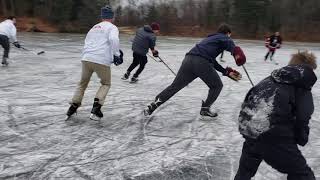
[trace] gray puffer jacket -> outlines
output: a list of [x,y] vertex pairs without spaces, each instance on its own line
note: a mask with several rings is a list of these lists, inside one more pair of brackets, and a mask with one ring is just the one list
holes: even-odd
[[149,48],[153,50],[156,44],[156,36],[149,25],[145,25],[144,27],[138,29],[136,33],[135,37],[133,41],[132,48],[133,52],[138,54],[144,56],[148,53]]
[[272,72],[272,75],[263,80],[249,91],[244,101],[239,117],[239,132],[246,138],[255,139],[273,142],[293,142],[303,146],[308,142],[309,130],[309,121],[314,110],[313,98],[312,96],[311,89],[317,80],[316,76],[311,68],[305,65],[289,65]]

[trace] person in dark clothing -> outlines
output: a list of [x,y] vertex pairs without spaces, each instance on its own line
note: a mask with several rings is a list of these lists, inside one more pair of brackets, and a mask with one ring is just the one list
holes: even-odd
[[155,50],[156,40],[156,34],[160,31],[160,27],[158,23],[153,23],[149,26],[150,25],[146,25],[143,27],[138,29],[134,38],[132,46],[133,54],[133,61],[122,78],[124,80],[128,79],[132,70],[136,68],[139,64],[139,67],[131,79],[131,82],[135,82],[138,81],[138,77],[142,71],[143,71],[145,66],[148,61],[146,56],[150,48],[154,57],[158,57],[158,53],[159,54],[157,50]]
[[265,44],[268,49],[268,51],[266,55],[265,56],[265,62],[268,58],[270,54],[270,61],[274,60],[272,59],[275,53],[276,49],[280,49],[282,44],[282,39],[279,32],[275,32],[275,34],[267,38],[266,39]]
[[303,146],[308,142],[309,130],[309,121],[314,110],[313,99],[311,89],[317,80],[316,74],[312,71],[317,67],[315,56],[311,53],[305,52],[300,52],[293,55],[288,66],[273,71],[271,75],[249,90],[242,105],[239,117],[239,130],[245,139],[240,160],[239,167],[235,180],[250,180],[256,173],[260,164],[263,160],[275,169],[282,173],[287,174],[287,180],[315,180],[315,177],[311,169],[307,164],[305,159],[298,148],[298,145]]
[[233,55],[238,66],[240,66],[244,64],[246,60],[245,56],[240,47],[236,46],[233,41],[230,37],[231,33],[231,30],[229,26],[223,23],[218,29],[217,33],[210,35],[199,43],[187,53],[178,72],[176,77],[170,86],[169,86],[159,94],[156,96],[155,101],[148,105],[144,112],[145,115],[151,115],[154,110],[169,99],[175,94],[195,79],[199,77],[205,82],[210,89],[206,100],[202,102],[202,105],[200,113],[203,116],[215,117],[217,114],[210,111],[210,107],[215,101],[219,95],[222,89],[223,85],[221,80],[216,70],[220,72],[224,75],[236,81],[241,80],[241,74],[235,70],[229,67],[224,68],[216,61],[216,57],[225,50],[231,52],[232,56]]

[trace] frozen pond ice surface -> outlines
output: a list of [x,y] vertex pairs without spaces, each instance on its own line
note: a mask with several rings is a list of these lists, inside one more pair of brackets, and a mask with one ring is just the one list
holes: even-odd
[[[85,34],[42,34],[20,33],[19,38],[24,46],[37,52],[43,50],[45,54],[40,55],[12,48],[9,67],[0,67],[0,179],[66,179],[147,180],[232,180],[238,167],[243,139],[238,131],[237,121],[241,103],[251,85],[243,70],[235,64],[229,53],[224,53],[226,62],[221,65],[237,68],[243,75],[243,80],[237,83],[225,77],[221,77],[225,86],[213,107],[219,112],[219,117],[213,121],[200,121],[198,117],[202,99],[207,97],[208,87],[198,79],[182,90],[162,106],[149,120],[142,115],[142,110],[153,100],[156,95],[172,82],[174,77],[163,64],[150,59],[137,84],[131,84],[120,79],[132,61],[131,37],[121,34],[121,47],[125,54],[125,62],[119,66],[112,66],[112,85],[103,109],[104,117],[100,122],[90,121],[89,117],[95,93],[100,84],[95,74],[86,92],[83,103],[76,117],[69,121],[64,121],[65,114],[80,77],[81,65],[81,52]],[[320,44],[310,43],[285,43],[282,49],[276,52],[275,59],[280,65],[263,61],[266,50],[263,41],[234,40],[244,49],[247,56],[246,67],[255,83],[265,78],[275,69],[287,64],[291,54],[300,50],[310,50],[320,57]],[[320,178],[320,86],[318,81],[313,88],[315,110],[310,125],[311,129],[309,143],[301,149],[318,178]],[[160,55],[176,73],[186,52],[200,39],[186,38],[158,37],[158,47]],[[283,180],[287,178],[263,163],[262,163],[254,180]],[[319,68],[315,71],[319,78]],[[145,126],[146,119],[150,123]]]

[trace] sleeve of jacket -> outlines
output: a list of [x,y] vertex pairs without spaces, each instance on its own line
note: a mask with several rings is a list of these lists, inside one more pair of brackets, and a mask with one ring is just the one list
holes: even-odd
[[111,29],[109,36],[109,40],[111,45],[112,51],[114,56],[120,56],[120,51],[119,53],[120,48],[119,33],[119,32],[118,28],[115,27]]
[[235,46],[235,45],[232,39],[230,38],[229,38],[225,41],[224,42],[224,48],[227,52],[228,51],[233,55],[234,50]]
[[314,108],[313,99],[311,91],[302,89],[297,89],[296,94],[295,120],[294,129],[296,143],[302,146],[303,146],[308,143],[309,129],[309,121],[311,118],[312,113],[313,115]]
[[149,39],[149,47],[151,50],[155,50],[154,49],[156,45],[156,36],[154,35],[155,36],[151,36]]

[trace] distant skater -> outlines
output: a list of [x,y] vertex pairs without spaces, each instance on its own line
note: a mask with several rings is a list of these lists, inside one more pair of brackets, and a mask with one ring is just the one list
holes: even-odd
[[270,55],[270,61],[274,60],[273,59],[273,57],[276,51],[276,49],[280,49],[282,44],[282,39],[279,32],[275,32],[275,34],[271,36],[266,38],[265,43],[265,45],[268,49],[268,51],[266,55],[265,54],[265,58],[264,60],[266,61]]
[[131,79],[131,83],[134,83],[138,81],[138,78],[141,73],[144,69],[146,64],[148,61],[147,54],[150,48],[154,57],[158,57],[159,52],[155,49],[156,43],[156,34],[159,33],[160,29],[160,25],[157,23],[153,23],[149,26],[150,25],[145,25],[145,26],[138,29],[132,44],[133,57],[133,61],[132,63],[127,70],[127,72],[123,75],[122,79],[125,80],[129,78],[131,71],[135,69],[138,65],[139,67],[132,77]]
[[239,130],[245,140],[243,147],[238,170],[236,175],[235,180],[251,180],[255,175],[260,164],[263,160],[269,165],[280,172],[286,174],[288,180],[315,180],[315,176],[298,147],[298,145],[303,146],[307,144],[309,135],[309,121],[313,113],[314,109],[313,99],[311,90],[317,79],[314,71],[317,67],[316,58],[312,53],[304,52],[300,52],[293,55],[288,65],[272,72],[271,75],[249,90],[243,103],[239,117]]

